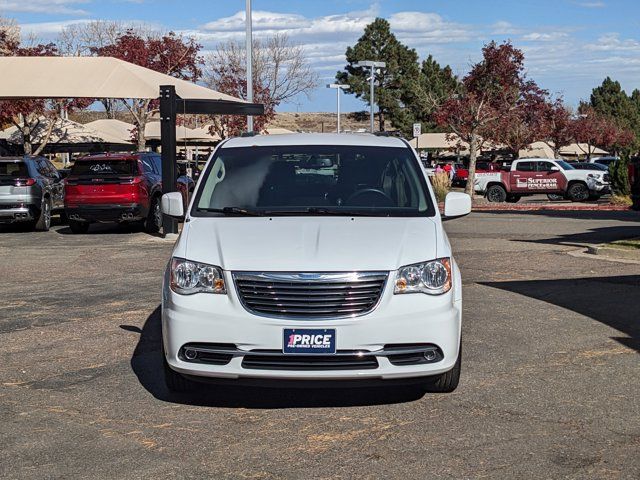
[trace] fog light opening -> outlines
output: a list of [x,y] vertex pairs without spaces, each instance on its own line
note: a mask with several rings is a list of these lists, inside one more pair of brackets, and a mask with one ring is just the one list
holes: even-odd
[[435,360],[437,356],[437,355],[436,351],[432,350],[426,350],[423,355],[425,359],[426,360],[430,362]]
[[191,361],[195,360],[198,356],[198,352],[197,351],[193,349],[188,348],[184,350],[184,355],[186,359]]

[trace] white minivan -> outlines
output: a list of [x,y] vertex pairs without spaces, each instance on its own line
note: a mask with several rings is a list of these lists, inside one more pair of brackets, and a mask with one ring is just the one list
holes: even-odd
[[[191,390],[195,383],[213,379],[274,381],[295,380],[295,384],[310,385],[316,381],[344,381],[344,385],[370,380],[377,382],[405,379],[422,384],[427,391],[450,392],[458,385],[461,363],[462,282],[430,183],[413,148],[403,139],[362,134],[294,134],[233,138],[219,144],[206,164],[186,213],[179,193],[168,193],[162,197],[162,212],[185,220],[165,274],[162,299],[162,329],[166,384],[171,391]],[[462,193],[448,193],[444,208],[444,218],[463,216],[471,211],[471,197]]]

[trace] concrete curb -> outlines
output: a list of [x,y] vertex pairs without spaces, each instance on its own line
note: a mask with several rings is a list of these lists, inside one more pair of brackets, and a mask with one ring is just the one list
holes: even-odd
[[612,258],[623,259],[627,260],[640,261],[640,250],[617,248],[612,247],[605,245],[598,245],[594,246],[588,246],[586,251],[590,254]]

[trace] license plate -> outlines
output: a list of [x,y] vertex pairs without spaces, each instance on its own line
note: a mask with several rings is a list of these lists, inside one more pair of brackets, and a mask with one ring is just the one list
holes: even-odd
[[336,329],[283,329],[283,354],[334,354],[336,351]]

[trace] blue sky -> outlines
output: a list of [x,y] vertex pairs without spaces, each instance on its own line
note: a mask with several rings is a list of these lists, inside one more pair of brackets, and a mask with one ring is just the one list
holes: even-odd
[[[640,86],[640,2],[632,0],[476,0],[392,0],[375,1],[353,0],[253,0],[255,37],[265,37],[277,31],[287,33],[294,42],[303,45],[320,78],[319,88],[308,99],[303,97],[280,107],[279,111],[333,111],[336,93],[323,87],[343,65],[346,46],[354,43],[361,34],[364,26],[378,16],[387,18],[399,39],[417,51],[422,59],[431,53],[442,64],[450,64],[456,74],[464,75],[471,64],[479,59],[481,46],[492,39],[499,41],[508,39],[524,51],[528,75],[551,92],[563,95],[569,104],[575,105],[608,75],[620,81],[628,92]],[[62,27],[70,23],[101,19],[141,22],[162,30],[173,30],[196,36],[206,49],[212,49],[220,40],[244,38],[243,22],[244,0],[181,0],[0,0],[0,15],[16,19],[22,26],[23,34],[33,33],[43,39],[53,39]],[[349,95],[344,95],[344,110],[361,110],[366,106]]]

